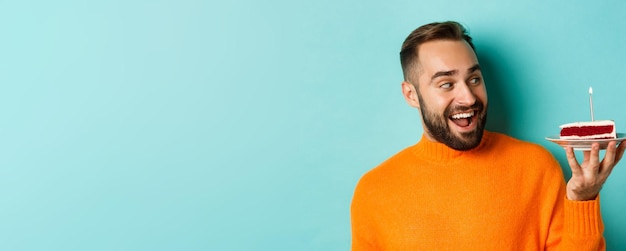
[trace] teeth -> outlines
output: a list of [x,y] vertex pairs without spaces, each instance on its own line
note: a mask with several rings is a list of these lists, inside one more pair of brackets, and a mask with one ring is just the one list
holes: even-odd
[[474,114],[473,110],[472,112],[466,113],[461,113],[452,115],[452,119],[455,119],[468,118],[474,115]]

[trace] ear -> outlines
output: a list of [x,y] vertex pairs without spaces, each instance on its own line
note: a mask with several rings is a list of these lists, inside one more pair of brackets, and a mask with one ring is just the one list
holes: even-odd
[[413,107],[418,109],[421,107],[420,106],[416,89],[415,90],[416,87],[410,83],[409,82],[403,81],[401,85],[403,96],[408,104]]

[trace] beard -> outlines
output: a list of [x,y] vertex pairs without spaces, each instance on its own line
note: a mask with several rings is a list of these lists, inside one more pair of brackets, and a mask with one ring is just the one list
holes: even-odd
[[[442,115],[434,113],[423,103],[421,95],[418,92],[419,101],[421,109],[419,109],[422,115],[422,119],[424,124],[428,130],[430,135],[437,141],[444,144],[453,149],[461,151],[465,151],[473,149],[480,144],[484,130],[487,115],[486,108],[482,102],[478,98],[472,106],[448,106]],[[471,110],[469,109],[478,111],[470,123],[477,123],[476,128],[472,131],[468,132],[464,132],[459,135],[454,134],[450,129],[448,123],[448,119],[453,113],[461,111]]]

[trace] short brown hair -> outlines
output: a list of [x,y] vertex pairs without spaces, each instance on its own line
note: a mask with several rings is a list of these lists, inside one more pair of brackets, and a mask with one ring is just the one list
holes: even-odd
[[400,56],[401,64],[405,81],[409,81],[411,76],[411,70],[415,68],[418,61],[418,50],[420,45],[427,42],[435,40],[449,40],[458,41],[465,40],[475,52],[475,48],[472,42],[472,39],[462,25],[457,22],[451,21],[447,21],[445,22],[436,22],[424,25],[416,29],[405,39],[400,52]]

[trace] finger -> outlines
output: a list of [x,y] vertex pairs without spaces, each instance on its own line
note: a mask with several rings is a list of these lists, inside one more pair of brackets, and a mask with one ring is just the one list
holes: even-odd
[[616,153],[616,142],[614,141],[610,141],[606,149],[606,152],[604,158],[601,163],[600,168],[600,172],[608,176],[612,170],[614,166]]
[[599,143],[593,143],[589,158],[589,162],[587,164],[585,169],[594,173],[598,173],[599,165]]
[[576,158],[574,151],[572,147],[567,147],[565,148],[566,152],[566,157],[569,165],[572,171],[572,176],[579,176],[583,175],[582,172],[582,170]]
[[592,151],[588,150],[584,150],[586,151],[583,151],[583,164],[588,162],[590,158],[590,152]]
[[616,164],[620,161],[623,155],[626,148],[626,140],[621,142],[616,152],[615,163]]

